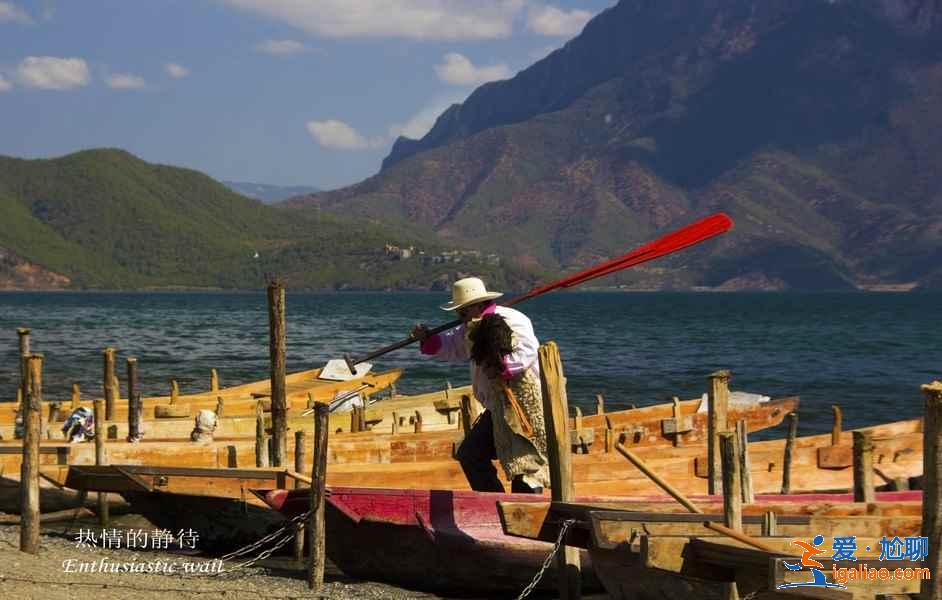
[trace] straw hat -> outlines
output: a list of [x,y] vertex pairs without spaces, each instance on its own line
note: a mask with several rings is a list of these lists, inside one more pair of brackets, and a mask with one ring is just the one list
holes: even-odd
[[451,302],[444,304],[440,308],[444,310],[451,311],[460,309],[466,306],[480,302],[491,300],[501,297],[504,293],[496,292],[488,292],[482,280],[475,277],[471,277],[458,280],[453,285]]

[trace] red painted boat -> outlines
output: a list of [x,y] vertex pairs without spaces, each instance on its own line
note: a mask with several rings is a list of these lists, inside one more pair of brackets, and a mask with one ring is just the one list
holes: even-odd
[[[496,502],[533,500],[533,495],[484,493],[466,491],[402,490],[334,487],[329,489],[326,506],[326,542],[328,558],[346,574],[361,579],[382,581],[424,591],[469,594],[485,594],[489,597],[515,596],[530,582],[551,550],[553,544],[508,536],[503,533]],[[267,504],[288,518],[309,510],[310,491],[277,489],[256,492]],[[587,590],[602,590],[589,564],[588,553],[583,551],[583,587]],[[544,575],[537,589],[554,590],[557,585],[556,571],[551,567]]]

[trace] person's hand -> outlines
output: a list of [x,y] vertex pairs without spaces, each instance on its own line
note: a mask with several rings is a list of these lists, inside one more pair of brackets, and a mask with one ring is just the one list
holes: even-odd
[[420,342],[425,340],[428,335],[428,327],[423,324],[416,324],[412,329],[410,335],[412,338]]

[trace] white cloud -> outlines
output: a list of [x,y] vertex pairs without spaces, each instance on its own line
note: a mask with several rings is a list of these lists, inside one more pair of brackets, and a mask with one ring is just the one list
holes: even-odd
[[511,34],[514,17],[524,8],[526,0],[383,0],[319,0],[313,1],[291,0],[220,0],[227,5],[285,23],[308,33],[333,38],[364,37],[384,37],[429,40],[460,40],[506,38]]
[[466,95],[449,95],[435,100],[421,109],[405,123],[391,125],[389,129],[390,141],[401,135],[413,139],[420,139],[426,135],[433,126],[437,118],[448,108],[454,104],[463,102]]
[[310,121],[305,125],[308,131],[318,144],[327,148],[346,150],[360,150],[375,149],[388,143],[385,138],[366,138],[345,122],[331,119],[323,121]]
[[179,64],[175,63],[165,63],[164,68],[165,72],[174,78],[178,79],[187,77],[190,73],[189,69]]
[[592,18],[593,13],[583,10],[576,9],[567,12],[552,6],[544,6],[540,7],[531,7],[528,12],[527,29],[543,35],[569,37],[579,34],[587,23]]
[[302,43],[294,40],[267,40],[256,45],[256,50],[260,52],[274,56],[289,56],[313,51],[314,49],[309,47]]
[[0,1],[0,23],[9,22],[23,24],[30,24],[35,23],[33,19],[27,12],[10,2]]
[[469,86],[478,85],[490,81],[509,78],[512,73],[506,64],[501,63],[485,67],[477,67],[464,55],[457,53],[449,53],[444,56],[444,63],[435,66],[435,70],[440,80],[453,85]]
[[1,73],[0,75],[0,93],[8,91],[12,89],[13,85],[8,81],[5,78]]
[[86,61],[80,58],[62,58],[45,56],[39,57],[30,56],[24,59],[17,69],[17,79],[26,87],[55,90],[65,90],[87,85],[89,81],[89,71]]
[[107,76],[105,79],[107,85],[112,88],[117,89],[141,89],[146,87],[146,81],[141,77],[136,75],[123,73],[117,73]]

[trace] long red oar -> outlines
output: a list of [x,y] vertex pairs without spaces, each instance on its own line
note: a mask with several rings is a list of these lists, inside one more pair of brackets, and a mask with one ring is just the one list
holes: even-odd
[[[537,287],[524,294],[503,302],[503,306],[510,306],[560,288],[570,288],[594,279],[676,252],[724,233],[734,225],[730,217],[723,213],[717,213],[668,234],[617,257],[542,286]],[[355,365],[375,358],[414,343],[418,339],[411,336],[407,338],[361,357],[355,358],[345,354],[344,358],[351,373],[356,374]],[[428,331],[426,335],[434,335],[461,324],[461,319],[446,323]]]

